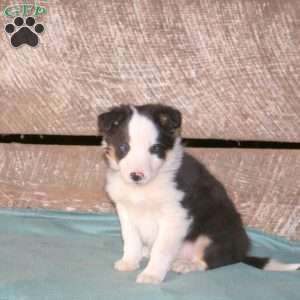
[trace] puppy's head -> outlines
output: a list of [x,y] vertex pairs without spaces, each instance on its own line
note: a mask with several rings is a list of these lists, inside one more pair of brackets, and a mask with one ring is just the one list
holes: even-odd
[[112,108],[111,110],[98,116],[98,123],[100,134],[103,135],[103,143],[105,150],[105,155],[108,163],[111,168],[120,172],[122,177],[126,182],[134,184],[145,184],[155,178],[159,171],[167,161],[170,153],[172,152],[177,139],[180,139],[181,115],[178,110],[169,106],[157,104],[137,106],[124,105]]

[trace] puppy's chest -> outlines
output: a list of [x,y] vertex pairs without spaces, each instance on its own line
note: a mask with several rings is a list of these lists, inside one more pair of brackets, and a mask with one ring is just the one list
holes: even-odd
[[183,197],[183,193],[175,188],[173,183],[163,183],[161,182],[145,186],[134,186],[126,184],[120,179],[116,177],[109,177],[107,183],[106,189],[111,198],[117,205],[120,204],[125,207],[130,219],[138,229],[145,244],[152,245],[157,236],[160,223],[163,220],[170,220],[170,222],[174,222],[174,218],[184,220],[186,215],[184,210],[180,203]]
[[141,207],[137,206],[132,206],[132,205],[126,207],[130,220],[135,226],[137,229],[142,240],[145,245],[152,246],[157,237],[159,228],[160,212],[153,209],[152,208],[148,209],[142,209]]

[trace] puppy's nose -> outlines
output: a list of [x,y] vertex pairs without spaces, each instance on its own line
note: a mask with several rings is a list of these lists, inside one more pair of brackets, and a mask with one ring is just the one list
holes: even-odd
[[142,172],[133,172],[129,174],[131,175],[130,176],[133,181],[137,182],[141,181],[144,177],[144,173]]

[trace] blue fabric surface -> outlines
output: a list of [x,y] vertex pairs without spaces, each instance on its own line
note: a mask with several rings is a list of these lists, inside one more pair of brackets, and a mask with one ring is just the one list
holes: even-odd
[[[127,300],[184,299],[246,300],[251,299],[267,300],[300,299],[300,271],[290,272],[268,272],[259,270],[243,264],[238,264],[209,271],[180,275],[170,272],[167,277],[165,282],[158,286],[137,285],[134,280],[138,272],[123,273],[112,270],[113,262],[121,256],[122,245],[118,220],[115,215],[104,215],[31,211],[0,210],[0,299],[122,299]],[[247,230],[253,242],[253,254],[262,256],[269,255],[287,262],[300,262],[300,243],[287,241],[273,236],[266,235],[254,230]]]

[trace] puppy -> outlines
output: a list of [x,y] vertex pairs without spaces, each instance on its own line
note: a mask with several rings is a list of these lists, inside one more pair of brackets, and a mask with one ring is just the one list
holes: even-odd
[[221,183],[209,173],[203,165],[183,150],[180,134],[181,122],[181,113],[175,108],[158,104],[136,106],[125,105],[116,107],[98,116],[98,125],[103,138],[103,145],[108,166],[106,190],[116,206],[121,225],[123,241],[123,257],[115,263],[115,269],[122,271],[132,271],[138,269],[143,256],[149,255],[149,261],[146,267],[137,277],[137,282],[156,284],[162,282],[169,270],[181,273],[208,270],[227,265],[241,262],[266,270],[296,270],[300,264],[285,264],[268,259],[248,256],[250,245],[249,239],[244,229],[241,218]]

